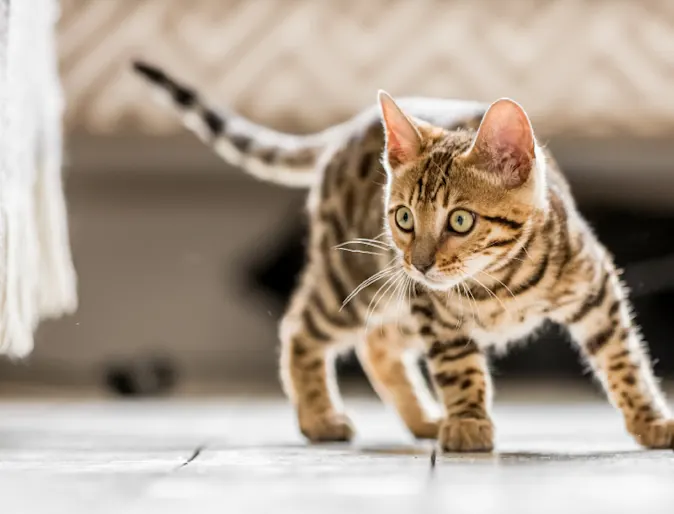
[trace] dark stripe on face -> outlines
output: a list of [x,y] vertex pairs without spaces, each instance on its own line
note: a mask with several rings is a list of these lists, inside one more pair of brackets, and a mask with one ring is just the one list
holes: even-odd
[[589,295],[576,313],[572,315],[568,322],[572,323],[577,323],[587,316],[591,311],[598,307],[603,303],[606,296],[607,288],[609,277],[608,273],[604,273],[599,290],[594,293]]
[[618,311],[620,307],[620,302],[616,299],[611,305],[608,312],[609,313],[609,317],[613,317]]
[[515,244],[517,241],[517,239],[498,239],[492,241],[487,244],[484,248],[485,249],[496,247],[501,247]]
[[484,216],[483,214],[482,218],[486,220],[509,228],[514,230],[518,230],[523,227],[523,223],[518,222],[514,220],[508,218],[497,216]]
[[447,184],[444,190],[444,195],[442,203],[443,207],[444,208],[448,208],[450,196],[450,188]]
[[432,203],[437,201],[437,197],[440,191],[443,187],[447,190],[446,183],[446,179],[444,176],[440,176],[436,181],[435,189],[431,195],[431,199]]
[[305,308],[303,315],[304,326],[307,331],[312,338],[316,340],[325,342],[331,340],[332,338],[318,327],[316,323],[310,310]]
[[202,115],[205,123],[208,127],[211,133],[214,137],[218,136],[223,133],[225,126],[224,119],[212,110],[205,110]]
[[609,342],[615,333],[617,327],[617,323],[613,321],[609,326],[588,339],[585,345],[586,349],[589,354],[594,356]]
[[423,177],[418,178],[417,187],[418,187],[417,194],[417,202],[421,201],[424,189],[424,182]]

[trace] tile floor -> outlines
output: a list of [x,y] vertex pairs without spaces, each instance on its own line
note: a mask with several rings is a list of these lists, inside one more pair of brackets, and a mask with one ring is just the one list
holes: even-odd
[[395,415],[371,397],[348,398],[348,405],[360,435],[353,445],[308,446],[298,435],[291,411],[282,398],[261,396],[254,399],[237,396],[218,399],[188,399],[126,403],[103,400],[3,399],[0,403],[0,512],[15,514],[50,513],[111,513],[142,514],[201,513],[358,513],[362,512],[469,513],[629,512],[668,513],[674,512],[674,451],[640,451],[624,433],[618,416],[604,403],[589,399],[569,401],[504,401],[497,403],[498,452],[492,455],[441,456],[432,470],[430,463],[431,444],[414,442],[401,427]]

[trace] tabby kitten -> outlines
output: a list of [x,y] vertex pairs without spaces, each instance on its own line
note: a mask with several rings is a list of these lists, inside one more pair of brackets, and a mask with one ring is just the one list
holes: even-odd
[[[529,119],[519,104],[504,98],[487,107],[476,103],[428,99],[406,99],[397,104],[385,93],[379,92],[379,105],[338,126],[312,136],[281,135],[230,113],[216,113],[192,90],[177,83],[156,67],[136,62],[135,71],[170,97],[183,114],[185,122],[230,162],[265,180],[309,188],[308,211],[311,226],[307,266],[279,330],[282,344],[281,373],[285,389],[296,408],[301,431],[310,441],[339,441],[352,439],[353,427],[344,412],[335,381],[333,358],[345,347],[354,346],[366,372],[380,396],[394,404],[411,432],[419,438],[437,438],[444,451],[491,451],[495,434],[491,417],[492,388],[486,353],[528,336],[547,319],[564,325],[606,390],[611,402],[622,412],[627,429],[641,445],[651,448],[674,448],[674,423],[652,372],[649,358],[632,319],[627,296],[609,252],[600,244],[576,208],[568,186],[551,155],[537,144]],[[439,402],[428,391],[416,365],[418,352],[425,352]]]

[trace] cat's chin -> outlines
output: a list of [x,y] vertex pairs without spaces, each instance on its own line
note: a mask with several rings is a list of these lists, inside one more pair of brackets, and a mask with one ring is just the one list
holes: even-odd
[[440,278],[424,275],[416,271],[413,273],[409,273],[412,279],[431,290],[442,291],[448,291],[462,280],[458,277],[456,278],[444,277]]
[[445,292],[450,290],[461,281],[459,279],[455,280],[448,279],[440,281],[426,278],[420,282],[424,285],[431,290],[441,291]]

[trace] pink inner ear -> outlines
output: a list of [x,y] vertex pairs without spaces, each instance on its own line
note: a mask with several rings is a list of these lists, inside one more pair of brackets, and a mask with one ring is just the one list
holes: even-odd
[[507,187],[517,187],[528,179],[535,156],[535,142],[532,127],[526,114],[520,106],[511,100],[503,99],[494,103],[488,110],[484,117],[469,156],[477,165],[484,168],[488,171],[499,174],[504,180]]
[[379,94],[379,98],[386,134],[386,144],[389,163],[393,166],[397,166],[410,161],[418,156],[421,148],[421,138],[418,130],[410,119],[405,115],[392,98],[382,90]]

